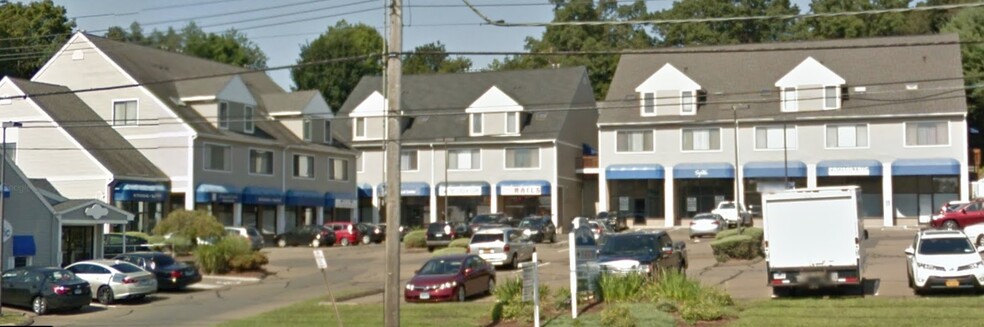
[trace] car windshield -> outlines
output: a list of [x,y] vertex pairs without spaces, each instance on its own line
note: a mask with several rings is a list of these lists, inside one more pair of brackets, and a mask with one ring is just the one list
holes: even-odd
[[700,214],[698,215],[697,215],[692,219],[697,220],[713,220],[717,218],[713,215],[709,214]]
[[158,256],[154,256],[152,260],[159,266],[162,267],[170,266],[174,264],[175,264],[175,260],[172,258],[168,256],[162,255]]
[[724,203],[719,207],[722,209],[734,209],[735,207],[736,206],[732,203]]
[[488,224],[497,222],[497,220],[495,216],[487,215],[479,215],[474,217],[471,221],[471,223],[476,224]]
[[501,234],[476,234],[471,238],[471,243],[476,243],[495,242],[497,241],[502,242],[504,239],[504,235],[500,233]]
[[919,248],[919,254],[930,255],[953,254],[969,254],[975,252],[974,248],[970,242],[969,239],[961,237],[962,238],[945,238],[923,239]]
[[46,273],[45,275],[48,280],[53,281],[81,281],[81,279],[71,272],[66,270],[54,270]]
[[259,231],[257,229],[253,228],[249,228],[248,230],[247,228],[247,234],[254,237],[258,237],[261,236]]
[[117,263],[119,264],[115,264],[111,265],[111,267],[123,273],[131,273],[143,271],[143,270],[136,266],[132,264],[124,263]]
[[433,223],[428,226],[428,232],[433,233],[442,233],[447,225],[444,223]]
[[543,221],[539,219],[525,219],[520,222],[519,227],[540,227],[543,225]]
[[433,259],[424,264],[424,266],[419,270],[418,275],[441,275],[458,273],[462,265],[461,261],[457,260],[437,259]]
[[623,236],[618,236],[610,238],[603,246],[600,250],[598,254],[607,255],[625,255],[627,256],[647,254],[654,250],[655,244],[655,237],[648,235],[627,235]]

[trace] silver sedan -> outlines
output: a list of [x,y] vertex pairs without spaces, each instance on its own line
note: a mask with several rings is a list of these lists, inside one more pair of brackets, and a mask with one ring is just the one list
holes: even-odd
[[138,299],[156,292],[158,288],[157,280],[153,274],[144,270],[137,266],[127,262],[118,260],[90,260],[75,263],[65,268],[90,284],[94,298],[103,304],[110,304],[117,300],[132,299]]
[[693,217],[690,223],[690,237],[696,241],[700,236],[714,236],[719,232],[723,230],[727,225],[724,219],[721,215],[710,213],[701,213]]

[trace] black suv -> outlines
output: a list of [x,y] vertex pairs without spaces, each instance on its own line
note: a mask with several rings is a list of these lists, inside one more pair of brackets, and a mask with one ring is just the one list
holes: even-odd
[[556,242],[556,228],[549,216],[532,216],[524,218],[518,225],[518,228],[523,229],[525,234],[529,236],[535,243],[542,243],[549,240],[552,244]]
[[513,220],[501,213],[495,213],[493,214],[480,214],[476,216],[472,217],[469,223],[469,228],[472,233],[479,231],[482,228],[489,226],[503,227],[504,226],[516,226],[510,223]]
[[637,273],[655,277],[662,271],[675,271],[683,273],[687,267],[686,246],[684,242],[673,242],[669,235],[664,231],[657,232],[633,232],[610,235],[598,251],[598,263],[601,267],[603,272],[614,273]]
[[426,244],[429,251],[433,251],[435,247],[447,246],[455,239],[469,237],[472,235],[471,229],[465,223],[449,222],[440,221],[429,224],[426,233]]
[[611,226],[614,231],[618,232],[623,230],[628,229],[627,222],[628,217],[631,215],[629,212],[621,211],[615,211],[607,212],[603,211],[598,213],[595,219],[607,221],[607,225]]

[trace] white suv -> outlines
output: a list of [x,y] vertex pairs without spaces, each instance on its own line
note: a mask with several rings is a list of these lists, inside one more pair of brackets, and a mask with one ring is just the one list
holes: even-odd
[[917,295],[929,289],[984,289],[984,262],[979,254],[984,248],[976,248],[963,232],[955,230],[923,230],[916,235],[911,246],[905,249],[909,285]]
[[512,228],[489,228],[487,227],[478,231],[472,237],[468,249],[468,253],[477,254],[483,259],[497,266],[507,265],[512,268],[518,268],[517,263],[525,261],[531,261],[535,246],[528,236],[523,234],[523,230]]

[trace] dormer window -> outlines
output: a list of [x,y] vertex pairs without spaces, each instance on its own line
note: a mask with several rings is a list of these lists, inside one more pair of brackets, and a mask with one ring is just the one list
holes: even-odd
[[483,134],[484,126],[483,122],[484,114],[480,113],[471,113],[470,116],[470,135],[474,136]]
[[797,91],[795,87],[789,87],[783,89],[782,96],[782,111],[798,111],[798,106]]
[[695,114],[695,96],[693,91],[681,91],[681,106],[680,111],[681,115],[691,115]]
[[703,88],[698,83],[684,73],[688,67],[684,66],[683,70],[679,70],[668,62],[635,88],[640,97],[640,116],[672,115],[695,115],[698,109],[697,92]]
[[520,118],[519,112],[508,112],[504,115],[506,115],[506,119],[505,134],[519,134],[519,116]]
[[306,141],[310,142],[312,140],[311,121],[306,119],[302,121],[302,132],[303,140]]
[[358,117],[359,118],[354,118],[353,123],[354,127],[354,134],[356,138],[366,138],[366,118]]
[[331,144],[332,142],[333,137],[332,139],[331,121],[329,120],[325,120],[324,123],[324,142],[327,144]]
[[247,133],[253,133],[255,128],[255,124],[253,120],[254,118],[254,108],[249,106],[244,107],[244,131]]
[[218,109],[218,127],[221,129],[229,129],[229,108],[228,103],[224,102],[220,102]]
[[780,91],[781,111],[786,112],[805,111],[828,110],[841,108],[841,87],[847,83],[843,78],[820,62],[812,57],[808,57],[793,68],[774,84]]
[[839,87],[830,85],[824,87],[824,109],[836,109],[840,107]]
[[642,107],[644,115],[656,115],[655,108],[655,98],[654,93],[643,93],[642,102],[643,100],[643,107]]

